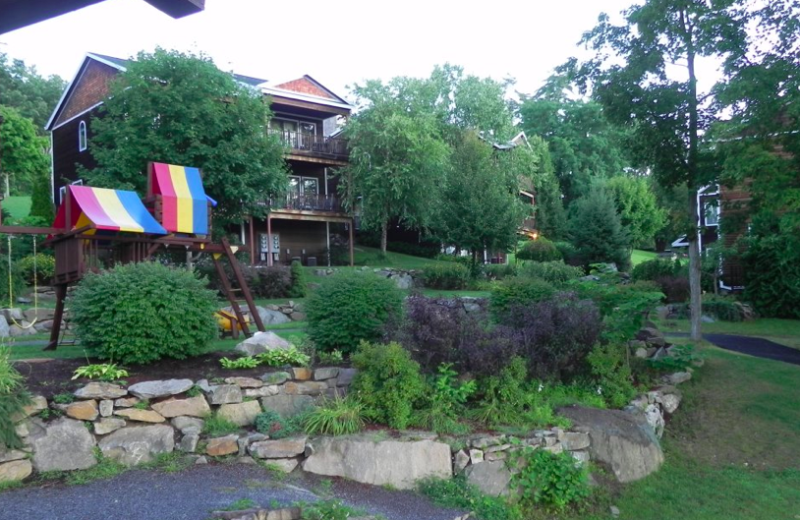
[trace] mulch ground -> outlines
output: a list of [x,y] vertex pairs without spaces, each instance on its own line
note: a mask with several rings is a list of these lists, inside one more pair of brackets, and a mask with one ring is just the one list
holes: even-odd
[[[223,369],[218,361],[224,357],[233,357],[231,352],[217,352],[182,360],[167,359],[148,365],[124,365],[130,375],[124,379],[130,385],[138,382],[168,379],[189,379],[193,380],[221,378],[238,376],[243,377],[259,377],[267,372],[277,370],[269,367],[261,367],[253,369]],[[47,397],[66,392],[72,392],[91,381],[83,378],[72,381],[74,369],[87,364],[85,359],[33,359],[14,362],[14,367],[26,378],[25,383],[31,393]]]

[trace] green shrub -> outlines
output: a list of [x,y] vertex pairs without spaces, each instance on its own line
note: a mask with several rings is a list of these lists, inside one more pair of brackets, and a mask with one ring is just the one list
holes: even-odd
[[35,256],[35,269],[34,266],[34,256],[30,255],[23,258],[16,263],[20,274],[28,285],[34,285],[34,272],[36,281],[39,285],[49,285],[55,273],[55,261],[54,257],[46,254],[38,253]]
[[0,347],[0,447],[4,446],[9,449],[19,449],[23,447],[22,441],[16,433],[14,419],[23,414],[23,410],[31,401],[30,397],[23,384],[23,378],[14,368],[10,361],[10,351],[5,347]]
[[427,479],[420,482],[418,486],[419,491],[440,507],[469,510],[473,513],[469,517],[478,520],[523,520],[523,515],[518,505],[511,503],[504,497],[486,495],[480,492],[476,487],[469,485],[463,475],[450,479]]
[[519,426],[528,428],[543,427],[564,422],[556,418],[552,408],[539,388],[535,389],[530,388],[525,360],[518,356],[496,376],[489,376],[481,379],[478,386],[480,398],[475,406],[470,412],[471,417],[490,427],[505,426]]
[[[742,305],[733,298],[710,295],[703,295],[702,308],[703,314],[707,314],[712,316],[721,321],[739,322],[744,320],[744,311]],[[677,317],[686,319],[690,318],[690,307],[688,303],[679,303],[671,306],[673,312]]]
[[354,367],[358,369],[350,390],[364,405],[365,415],[375,421],[399,429],[405,429],[411,421],[414,405],[425,393],[425,384],[420,372],[419,364],[412,360],[410,354],[399,343],[391,343],[384,345],[362,342],[357,351],[351,358]]
[[439,366],[437,375],[431,383],[427,396],[426,402],[422,409],[415,413],[414,421],[417,426],[434,431],[441,434],[453,434],[466,433],[467,428],[458,421],[464,414],[466,400],[475,392],[477,384],[474,380],[459,384],[457,372],[452,369],[452,363],[447,363]]
[[650,366],[658,370],[674,372],[679,371],[684,371],[703,358],[702,353],[701,355],[692,344],[685,345],[676,345],[671,347],[668,355],[657,359],[648,359]]
[[483,272],[487,279],[492,280],[502,280],[506,278],[512,277],[517,275],[517,266],[513,264],[488,264],[483,266]]
[[219,437],[239,432],[240,428],[235,424],[220,416],[216,413],[204,419],[203,434],[209,437]]
[[567,452],[555,454],[545,450],[528,447],[524,447],[510,460],[510,464],[516,471],[512,478],[512,485],[518,488],[521,505],[532,508],[540,505],[558,511],[563,511],[567,506],[586,499],[590,494],[590,490],[587,470],[581,466],[577,465],[575,459]]
[[553,285],[547,281],[535,278],[516,277],[505,280],[495,285],[491,292],[490,301],[490,306],[495,315],[499,315],[507,312],[514,307],[524,306],[550,298],[555,294],[555,289]]
[[311,410],[304,418],[303,425],[306,432],[310,434],[346,435],[356,433],[362,430],[364,425],[364,405],[353,396],[341,397],[337,394],[334,398],[325,400],[317,407]]
[[171,268],[155,263],[139,263],[119,266],[99,274],[88,274],[80,283],[70,299],[69,304],[77,335],[84,346],[95,351],[100,358],[113,360],[124,364],[139,363],[151,363],[165,357],[180,359],[201,354],[218,331],[213,314],[218,306],[214,292],[205,288],[205,280],[197,278],[193,272],[179,268]]
[[268,410],[257,415],[255,421],[256,430],[261,433],[268,435],[273,439],[281,439],[300,433],[305,411],[295,417],[288,419],[283,418],[276,411]]
[[338,350],[348,354],[354,351],[360,341],[374,341],[381,337],[385,324],[390,320],[398,319],[402,311],[402,294],[393,281],[370,273],[354,272],[340,272],[330,277],[308,298],[305,306],[308,319],[308,334],[319,350],[328,352]]
[[633,269],[631,274],[635,281],[655,281],[662,277],[671,277],[679,275],[681,266],[679,261],[674,261],[664,258],[657,258],[637,264]]
[[626,363],[627,345],[609,344],[595,346],[587,358],[593,376],[604,401],[612,408],[621,408],[628,404],[635,395],[636,391],[633,385],[631,367]]
[[516,257],[521,260],[527,260],[537,262],[548,262],[562,260],[563,256],[557,247],[555,243],[543,237],[538,238],[538,239],[526,242],[521,249],[518,250]]
[[785,232],[763,237],[755,237],[747,241],[747,248],[741,257],[745,288],[744,296],[762,316],[789,319],[800,319],[800,238],[796,232]]
[[74,370],[73,380],[80,378],[97,379],[102,381],[111,382],[116,381],[129,376],[129,372],[113,363],[105,364],[92,364],[80,367]]
[[318,501],[311,504],[302,505],[302,520],[346,520],[358,517],[362,517],[363,511],[358,510],[344,504],[340,499],[330,498]]
[[307,283],[306,274],[300,262],[296,260],[291,263],[290,271],[291,287],[289,291],[289,296],[293,298],[304,298],[307,294]]
[[518,270],[520,276],[532,278],[538,278],[557,286],[562,285],[571,280],[577,279],[585,275],[583,268],[576,266],[571,266],[566,264],[562,261],[552,261],[550,262],[532,262],[526,263]]
[[566,241],[558,241],[554,243],[561,254],[564,262],[569,265],[576,266],[582,265],[580,258],[578,249],[571,243]]
[[427,288],[445,290],[460,290],[464,289],[468,286],[471,276],[469,268],[460,263],[451,262],[447,263],[437,264],[426,267],[423,274],[424,286]]
[[251,356],[246,356],[238,358],[232,359],[224,357],[219,360],[222,367],[226,369],[232,369],[236,370],[243,369],[251,369],[255,368],[260,364],[259,360]]
[[267,351],[257,355],[256,357],[261,364],[274,367],[279,367],[288,365],[293,366],[308,366],[310,362],[310,356],[302,352],[293,345],[285,349],[276,349]]

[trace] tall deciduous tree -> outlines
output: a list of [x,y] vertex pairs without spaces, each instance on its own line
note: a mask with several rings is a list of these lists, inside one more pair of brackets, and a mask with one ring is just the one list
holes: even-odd
[[[597,58],[581,66],[583,75],[592,81],[594,97],[603,105],[606,116],[613,122],[627,125],[633,133],[638,158],[651,167],[654,175],[666,186],[686,184],[688,189],[688,215],[697,215],[697,191],[715,173],[709,168],[705,168],[701,137],[710,117],[704,109],[706,96],[698,90],[697,63],[704,57],[722,58],[727,68],[744,56],[746,45],[745,18],[741,9],[742,0],[646,0],[624,11],[624,24],[616,26],[605,13],[595,28],[584,35],[583,41],[597,53]],[[689,241],[692,339],[701,339],[701,262],[696,224],[687,233]]]
[[[5,195],[30,192],[31,184],[34,178],[46,174],[49,170],[49,160],[46,154],[47,140],[37,134],[33,121],[22,116],[18,110],[8,107],[0,106],[0,114],[4,121],[0,127],[0,177]],[[12,186],[12,194],[4,190],[7,185]]]
[[287,180],[282,147],[276,137],[267,134],[266,127],[270,114],[267,104],[260,93],[235,81],[231,74],[220,71],[208,57],[158,49],[153,54],[141,53],[112,84],[111,91],[102,108],[103,117],[91,121],[95,135],[89,149],[100,166],[84,175],[93,186],[144,190],[146,183],[145,168],[148,160],[203,168],[205,190],[219,202],[214,219],[224,224],[237,222],[245,215],[261,216],[267,211],[263,202],[270,196],[285,189]]
[[608,178],[622,173],[630,164],[624,149],[624,132],[610,123],[605,116],[601,105],[593,101],[570,99],[564,95],[564,91],[553,84],[561,85],[556,75],[533,97],[524,99],[519,109],[523,129],[529,136],[539,135],[548,143],[553,162],[554,169],[567,203],[585,194],[589,189],[594,178]]
[[416,80],[398,78],[387,84],[377,81],[369,81],[364,85],[355,87],[354,92],[365,107],[352,118],[344,130],[350,146],[350,164],[341,175],[340,188],[351,206],[360,209],[364,225],[381,230],[381,251],[386,253],[388,222],[395,218],[408,227],[422,227],[430,224],[444,178],[450,149],[442,138],[440,122],[430,108],[419,101],[419,95],[426,85]]
[[10,60],[6,54],[0,52],[0,105],[16,108],[24,117],[32,119],[38,133],[42,134],[47,121],[66,86],[66,82],[61,78],[57,76],[42,77],[34,67],[26,66],[23,60]]
[[512,155],[526,153],[525,149],[496,151],[491,145],[480,139],[472,132],[464,132],[462,140],[455,146],[438,206],[434,227],[436,234],[446,243],[472,252],[474,263],[482,250],[506,250],[513,245],[518,227],[524,216],[524,210],[518,196],[519,184],[519,175],[510,163],[516,159]]

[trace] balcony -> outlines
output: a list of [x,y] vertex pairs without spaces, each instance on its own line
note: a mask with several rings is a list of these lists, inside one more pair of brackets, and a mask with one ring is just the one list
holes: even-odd
[[269,206],[274,210],[281,210],[304,211],[332,213],[337,213],[341,214],[346,212],[341,203],[340,199],[333,195],[303,195],[295,193],[291,193],[281,199],[270,199]]
[[345,141],[339,138],[331,137],[324,137],[312,133],[280,131],[270,130],[270,134],[278,135],[283,144],[291,149],[290,154],[295,155],[320,158],[341,161],[347,161],[349,154]]

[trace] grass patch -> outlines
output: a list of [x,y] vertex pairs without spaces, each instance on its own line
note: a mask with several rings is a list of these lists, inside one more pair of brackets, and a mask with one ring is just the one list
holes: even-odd
[[658,254],[654,252],[650,251],[638,250],[633,250],[631,256],[631,262],[632,266],[636,266],[640,263],[657,258],[658,258]]
[[30,196],[8,196],[2,202],[2,208],[8,212],[12,220],[18,220],[29,216],[31,208],[32,201]]
[[[611,502],[621,510],[621,520],[658,520],[677,518],[696,520],[793,519],[800,511],[800,408],[797,404],[796,390],[800,382],[800,367],[779,362],[754,358],[708,346],[706,364],[689,383],[681,385],[685,399],[667,427],[664,442],[666,463],[659,471],[642,480],[625,486]],[[609,518],[607,502],[593,514],[580,515],[574,518],[597,520]]]
[[385,267],[389,267],[401,269],[423,269],[427,266],[444,262],[428,258],[419,257],[388,251],[385,256],[381,254],[380,249],[361,246],[356,246],[354,253],[354,261],[356,266],[367,266],[376,268]]
[[220,510],[225,511],[238,511],[250,509],[258,507],[258,505],[253,499],[243,498],[233,501],[230,505]]
[[210,437],[220,437],[239,432],[239,427],[233,423],[227,420],[215,413],[205,419],[205,422],[203,428],[203,434],[204,434]]
[[448,298],[461,297],[489,298],[491,294],[490,291],[464,290],[448,290],[426,289],[422,289],[422,294],[427,297],[444,297]]
[[[760,318],[752,321],[735,322],[717,321],[713,323],[702,323],[702,329],[703,333],[713,333],[760,337],[794,348],[800,348],[800,320],[765,318]],[[690,332],[690,320],[683,319],[660,321],[659,326],[663,331]]]

